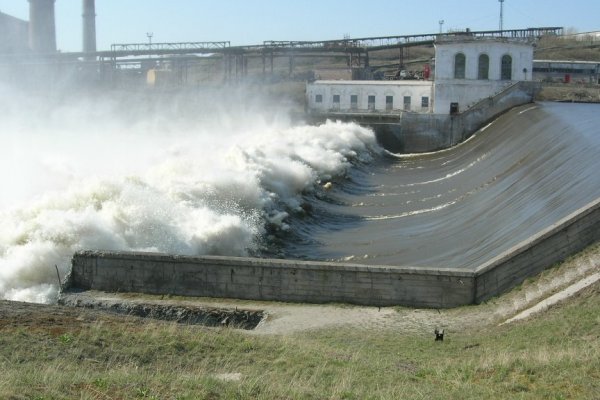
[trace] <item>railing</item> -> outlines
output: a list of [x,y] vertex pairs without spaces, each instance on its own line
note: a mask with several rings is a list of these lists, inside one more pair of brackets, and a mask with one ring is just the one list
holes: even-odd
[[131,56],[156,55],[176,55],[200,53],[242,54],[247,53],[274,52],[282,52],[300,49],[319,51],[348,52],[357,53],[389,48],[396,48],[406,46],[427,45],[436,41],[451,40],[456,38],[475,37],[538,38],[545,35],[560,36],[563,31],[563,27],[543,27],[537,28],[491,31],[468,31],[390,36],[355,38],[345,38],[337,40],[313,41],[280,41],[270,40],[258,45],[232,46],[229,41],[191,42],[145,43],[123,43],[111,44],[111,51],[99,51],[91,53],[70,52],[66,53],[36,54],[31,53],[0,55],[0,63],[11,63],[25,59],[69,60],[90,56],[113,59]]
[[445,38],[452,39],[457,37],[462,38],[466,36],[481,37],[533,38],[538,38],[545,35],[553,35],[557,36],[561,35],[563,31],[563,27],[542,27],[538,28],[533,28],[506,30],[480,31],[472,31],[468,30],[444,33],[434,33],[410,35],[389,36],[358,38],[346,38],[338,40],[312,41],[277,41],[271,40],[262,42],[264,46],[270,48],[304,48],[309,49],[338,48],[357,48],[384,47],[422,43],[426,43]]
[[185,50],[218,50],[230,47],[230,41],[222,41],[220,42],[184,42],[162,43],[140,43],[118,44],[111,44],[111,51],[115,52],[120,51],[128,52],[132,51],[136,52],[141,51],[155,51],[162,52],[172,50],[176,51]]
[[474,104],[462,112],[458,114],[462,116],[467,116],[468,114],[476,112],[482,109],[488,109],[490,106],[490,104],[494,104],[498,102],[498,100],[509,95],[514,92],[518,91],[522,91],[526,92],[531,95],[533,100],[535,92],[540,86],[539,82],[531,81],[518,81],[506,87],[494,95],[483,99]]

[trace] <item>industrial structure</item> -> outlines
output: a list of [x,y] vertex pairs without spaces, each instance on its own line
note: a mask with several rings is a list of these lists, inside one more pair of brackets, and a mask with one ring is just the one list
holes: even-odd
[[85,59],[88,60],[95,60],[96,44],[96,25],[95,20],[96,16],[95,9],[95,0],[83,0],[83,14],[82,12],[83,22],[82,26],[83,28],[82,36],[83,42],[82,51],[86,54]]
[[55,53],[57,49],[56,44],[55,11],[54,10],[55,0],[29,0],[30,5],[29,12],[29,48],[35,53],[46,54]]
[[[403,64],[410,48],[421,46],[431,46],[438,38],[459,36],[465,33],[461,32],[358,38],[344,38],[340,40],[310,41],[264,41],[261,45],[231,46],[228,41],[211,42],[159,43],[134,43],[112,44],[110,50],[99,51],[96,47],[96,13],[94,0],[82,0],[82,52],[71,52],[57,51],[54,11],[55,0],[28,0],[30,8],[30,22],[22,21],[0,14],[0,32],[12,32],[0,37],[0,68],[9,70],[5,75],[17,77],[14,81],[27,80],[34,74],[31,69],[50,64],[54,74],[76,78],[84,84],[92,80],[105,85],[145,85],[149,82],[153,84],[182,85],[195,85],[206,82],[276,81],[282,79],[306,80],[313,78],[314,72],[301,67],[302,63],[311,64],[315,58],[321,61],[345,59],[346,69],[352,77],[361,79],[370,78],[379,66],[371,66],[369,53],[387,50],[399,50],[399,64]],[[522,38],[561,34],[562,27],[546,27],[499,31],[480,31],[468,32],[472,37],[497,37]],[[61,76],[45,77],[47,82],[59,80]],[[23,38],[30,44],[23,45]]]
[[[55,18],[55,0],[27,0],[29,4],[29,21],[24,21],[0,12],[0,68],[12,69],[8,75],[31,73],[32,65],[51,64],[55,74],[74,76],[80,70],[85,70],[84,80],[94,79],[106,83],[124,83],[122,77],[133,77],[140,83],[161,83],[167,76],[169,84],[195,84],[200,83],[195,76],[199,70],[209,70],[215,81],[234,82],[250,79],[273,80],[278,76],[287,79],[312,79],[314,71],[298,70],[299,60],[345,58],[347,69],[353,79],[368,79],[376,69],[370,64],[370,53],[383,50],[399,49],[398,65],[402,66],[410,48],[420,46],[430,46],[447,38],[461,37],[466,34],[474,38],[537,38],[548,35],[557,36],[562,34],[562,27],[548,27],[491,31],[474,31],[360,38],[344,38],[340,40],[310,41],[265,41],[260,45],[231,46],[229,42],[141,43],[113,44],[109,50],[97,51],[96,38],[96,17],[95,0],[82,0],[82,52],[61,52],[57,50]],[[411,102],[410,108],[414,111],[430,110],[436,103],[431,96],[419,96],[431,98],[428,106],[425,102]],[[252,77],[248,77],[250,60],[259,74]],[[406,108],[404,103],[392,107]],[[588,72],[591,67],[585,66],[586,73],[591,80]],[[281,71],[282,63],[284,59],[285,73]],[[280,60],[276,71],[276,60]]]
[[307,111],[313,120],[336,119],[352,121],[371,126],[375,131],[378,141],[390,151],[402,153],[429,152],[451,147],[463,141],[489,121],[512,107],[533,101],[536,85],[532,80],[533,58],[533,42],[531,38],[481,37],[465,34],[458,36],[440,36],[435,43],[435,56],[422,75],[424,80],[405,79],[386,81],[318,81],[307,83],[306,90]]
[[600,61],[584,61],[562,60],[535,60],[533,68],[533,76],[535,80],[547,82],[577,83],[594,84],[600,84]]
[[427,65],[423,75],[427,80],[413,80],[409,79],[385,81],[315,81],[307,85],[307,101],[309,110],[314,113],[322,113],[334,115],[338,113],[367,112],[394,114],[401,112],[433,113],[438,114],[458,113],[460,109],[465,109],[485,98],[495,95],[518,81],[532,81],[533,47],[530,41],[502,38],[480,38],[465,36],[463,37],[443,37],[435,42],[435,64],[432,69]]
[[[29,0],[29,21],[24,21],[0,12],[0,54],[17,54],[21,56],[28,54],[49,56],[57,53],[55,10],[55,0]],[[95,59],[96,46],[95,5],[95,0],[82,0],[83,33],[82,38],[82,52]]]
[[559,36],[562,32],[562,27],[542,27],[499,31],[476,31],[456,32],[358,38],[346,38],[339,40],[309,41],[265,41],[260,45],[238,46],[231,46],[229,42],[145,43],[112,44],[110,51],[101,51],[96,53],[101,62],[110,64],[113,70],[135,69],[142,70],[153,64],[171,64],[171,71],[180,70],[175,73],[185,78],[194,65],[211,63],[219,70],[224,81],[240,81],[249,77],[249,61],[253,61],[260,74],[252,78],[267,80],[274,77],[276,60],[284,60],[286,67],[285,76],[289,79],[298,78],[304,80],[312,78],[299,72],[297,67],[301,60],[319,59],[336,59],[343,57],[353,79],[364,79],[371,76],[370,71],[374,70],[370,60],[370,54],[378,51],[399,50],[398,64],[402,65],[410,48],[422,46],[431,46],[442,38],[461,38],[467,35],[474,38],[535,39],[546,35]]
[[0,39],[0,54],[17,54],[25,52],[28,48],[28,40],[29,36],[28,32],[29,26],[28,22],[0,12]]

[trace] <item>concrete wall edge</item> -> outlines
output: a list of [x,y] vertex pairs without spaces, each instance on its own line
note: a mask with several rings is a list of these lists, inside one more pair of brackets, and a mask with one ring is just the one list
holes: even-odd
[[481,275],[493,269],[520,254],[534,247],[549,238],[560,232],[569,226],[584,218],[596,210],[600,208],[600,198],[593,201],[573,212],[529,238],[519,243],[490,260],[481,265],[474,270],[476,276]]
[[92,250],[82,250],[74,253],[73,258],[81,257],[88,258],[113,258],[123,260],[129,260],[138,262],[145,259],[155,261],[162,261],[172,263],[208,263],[224,267],[231,266],[242,266],[268,268],[278,268],[312,270],[351,271],[355,272],[386,273],[457,277],[474,278],[476,274],[473,270],[462,268],[441,268],[359,264],[335,262],[312,261],[289,259],[278,259],[251,257],[217,256],[191,256],[151,252]]

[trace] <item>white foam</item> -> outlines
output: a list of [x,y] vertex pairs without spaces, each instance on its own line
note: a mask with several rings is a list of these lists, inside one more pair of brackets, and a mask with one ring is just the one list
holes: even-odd
[[291,126],[275,121],[268,122],[255,113],[233,119],[224,115],[214,115],[210,120],[184,121],[170,120],[166,131],[164,120],[157,117],[132,124],[114,115],[111,105],[101,104],[96,108],[71,106],[47,114],[41,120],[27,121],[28,115],[15,114],[1,122],[4,134],[0,138],[0,181],[3,187],[0,203],[0,298],[38,302],[52,302],[57,294],[56,264],[64,277],[74,250],[86,249],[156,251],[192,255],[210,254],[245,255],[256,246],[258,237],[263,233],[265,220],[286,230],[287,212],[301,206],[301,193],[312,189],[322,181],[344,174],[353,158],[369,159],[371,150],[379,151],[372,132],[355,124],[327,123],[320,126]]

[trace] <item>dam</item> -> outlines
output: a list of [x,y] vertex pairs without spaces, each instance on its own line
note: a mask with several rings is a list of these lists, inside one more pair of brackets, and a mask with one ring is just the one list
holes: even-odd
[[[542,103],[517,107],[483,128],[466,142],[444,151],[415,155],[396,155],[383,150],[355,160],[351,168],[328,184],[327,189],[302,192],[305,213],[290,214],[285,231],[270,235],[270,246],[279,248],[278,256],[286,259],[177,256],[159,254],[101,251],[83,251],[74,256],[70,285],[75,288],[273,300],[315,302],[345,302],[361,304],[448,307],[480,302],[503,292],[599,239],[598,229],[600,189],[597,155],[600,143],[596,128],[599,121],[597,105]],[[267,250],[262,257],[272,256]]]
[[[0,299],[54,302],[58,291],[54,271],[63,275],[72,269],[70,284],[75,287],[318,302],[339,301],[366,304],[403,304],[446,307],[485,300],[596,240],[597,199],[595,109],[547,104],[525,105],[495,119],[507,110],[532,101],[539,87],[534,71],[534,43],[561,34],[562,28],[529,28],[522,30],[474,31],[316,41],[268,41],[252,46],[230,46],[230,41],[166,43],[144,43],[112,44],[110,52],[95,49],[95,1],[83,1],[83,51],[71,53],[57,50],[53,0],[30,1],[30,23],[0,13],[10,43],[4,44],[0,88],[0,183]],[[329,122],[313,126],[282,123],[272,103],[244,110],[241,99],[255,100],[261,89],[252,82],[278,82],[283,66],[286,79],[306,81],[304,110],[321,119],[346,115],[351,123]],[[320,77],[322,61],[341,58],[355,82]],[[435,46],[434,56],[424,48],[423,58],[404,64],[409,48]],[[240,83],[239,93],[225,100],[218,96]],[[398,63],[388,64],[389,51],[399,51]],[[392,153],[432,153],[415,156]],[[376,126],[375,133],[363,125]]]

